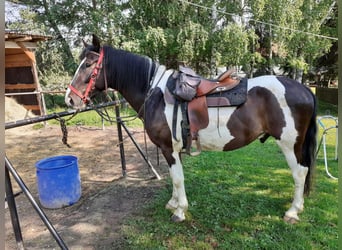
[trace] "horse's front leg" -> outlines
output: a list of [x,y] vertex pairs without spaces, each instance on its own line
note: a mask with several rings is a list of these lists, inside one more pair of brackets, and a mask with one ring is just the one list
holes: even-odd
[[[173,212],[177,209],[178,205],[178,197],[177,190],[174,184],[173,185],[172,197],[171,198],[166,205],[166,209],[171,210]],[[170,170],[170,176],[172,176],[171,171],[171,167]]]
[[171,165],[170,170],[170,175],[172,180],[173,186],[172,198],[169,201],[166,206],[166,208],[171,210],[173,211],[172,220],[175,222],[180,222],[184,220],[185,220],[185,213],[188,208],[188,203],[185,191],[184,180],[183,168],[179,157],[179,153],[175,152],[172,154],[175,160],[175,164]]

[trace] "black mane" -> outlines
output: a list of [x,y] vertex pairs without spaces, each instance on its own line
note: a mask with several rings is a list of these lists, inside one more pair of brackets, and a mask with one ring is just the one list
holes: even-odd
[[105,58],[104,59],[106,70],[107,79],[109,87],[116,89],[120,91],[125,91],[128,85],[134,86],[138,90],[147,90],[151,78],[155,69],[155,65],[150,58],[119,49],[115,49],[109,46],[103,46]]

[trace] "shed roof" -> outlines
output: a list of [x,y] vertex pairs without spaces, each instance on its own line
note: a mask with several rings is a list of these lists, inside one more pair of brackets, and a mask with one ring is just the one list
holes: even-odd
[[7,30],[5,30],[5,41],[24,42],[35,42],[44,41],[52,39],[52,36],[42,35],[23,32]]

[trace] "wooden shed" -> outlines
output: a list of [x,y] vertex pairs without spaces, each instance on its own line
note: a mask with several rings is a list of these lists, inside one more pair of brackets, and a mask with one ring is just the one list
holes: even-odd
[[5,95],[16,99],[18,103],[23,105],[26,109],[31,111],[37,115],[42,115],[46,113],[44,102],[40,93],[41,89],[39,83],[36,65],[35,51],[37,47],[37,43],[51,39],[49,36],[37,35],[26,33],[22,33],[11,31],[5,31]]

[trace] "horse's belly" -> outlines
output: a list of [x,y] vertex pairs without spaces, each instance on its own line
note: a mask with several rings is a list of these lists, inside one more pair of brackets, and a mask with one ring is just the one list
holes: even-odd
[[230,141],[234,138],[228,129],[227,124],[232,114],[237,108],[233,107],[221,108],[208,108],[209,114],[209,124],[206,128],[199,131],[200,142],[203,150],[213,150],[222,151],[224,146]]

